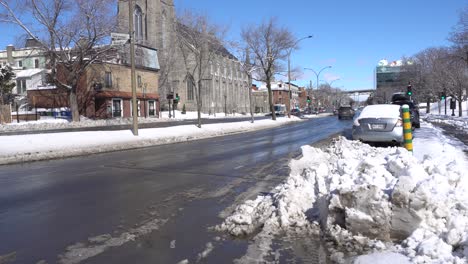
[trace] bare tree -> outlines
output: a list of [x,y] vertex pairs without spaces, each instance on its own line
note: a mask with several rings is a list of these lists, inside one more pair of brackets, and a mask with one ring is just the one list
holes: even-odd
[[445,59],[439,61],[439,69],[437,72],[439,75],[439,77],[444,76],[445,83],[444,83],[446,90],[451,97],[458,101],[458,109],[460,118],[462,115],[462,102],[464,98],[463,95],[467,88],[468,84],[468,77],[466,73],[466,66],[464,61],[459,59],[455,60],[451,59],[454,57],[458,57],[460,58],[463,54],[461,49],[456,48],[446,49]]
[[404,61],[402,69],[411,73],[406,81],[411,82],[414,92],[414,97],[419,101],[424,101],[427,103],[426,112],[429,113],[430,109],[429,105],[431,101],[438,99],[438,94],[443,90],[443,78],[436,78],[437,73],[436,72],[438,68],[437,63],[443,56],[443,48],[428,48],[418,53],[410,58],[404,58]]
[[449,38],[454,44],[465,48],[465,52],[468,52],[466,49],[468,45],[468,7],[465,7],[460,13],[458,23],[454,26],[454,30],[451,33]]
[[[17,1],[5,0],[0,0],[0,21],[17,25],[25,31],[29,37],[39,42],[48,60],[48,67],[50,67],[52,80],[58,88],[66,89],[69,94],[69,100],[73,121],[79,121],[80,113],[77,97],[77,90],[80,82],[86,73],[86,69],[97,60],[106,60],[105,56],[112,47],[104,44],[108,41],[108,37],[116,25],[116,18],[114,10],[115,0],[21,0]],[[34,21],[29,24],[31,17]]]
[[197,106],[198,120],[198,127],[201,128],[202,91],[206,92],[209,88],[208,82],[210,79],[211,64],[217,55],[227,52],[222,43],[224,32],[220,27],[210,22],[206,16],[194,14],[188,11],[178,17],[178,22],[176,26],[177,34],[177,40],[181,52],[186,73],[186,81],[190,84],[189,87],[194,87],[194,94]]
[[288,50],[295,48],[295,39],[292,33],[286,28],[278,26],[276,18],[270,18],[269,20],[257,26],[253,25],[247,27],[242,30],[242,38],[252,53],[254,58],[253,65],[257,66],[258,68],[255,79],[265,82],[268,90],[268,94],[270,109],[272,115],[272,119],[276,121],[276,116],[273,103],[271,84],[274,79],[275,74],[281,72],[284,67],[280,62],[287,59]]
[[468,82],[468,77],[466,74],[466,69],[465,62],[460,59],[463,55],[463,51],[457,47],[449,48],[442,47],[440,48],[429,48],[420,52],[408,60],[414,61],[415,73],[411,79],[415,88],[415,95],[418,99],[427,101],[427,112],[430,108],[429,105],[432,100],[437,99],[441,92],[446,92],[459,102],[459,115],[461,115],[462,108],[463,94]]
[[[453,60],[457,61],[461,60],[465,62],[464,74],[466,78],[468,75],[468,7],[465,7],[460,13],[458,22],[455,26],[453,31],[450,35],[449,39],[454,43],[455,47],[454,46],[455,51]],[[468,96],[468,85],[465,85],[465,92]],[[461,102],[459,102],[459,109],[461,109]],[[468,109],[468,101],[466,106]]]

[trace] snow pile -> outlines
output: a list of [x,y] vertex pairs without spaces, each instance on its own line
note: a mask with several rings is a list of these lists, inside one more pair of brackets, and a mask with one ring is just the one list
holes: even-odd
[[464,130],[467,134],[468,132],[468,118],[466,117],[447,116],[443,115],[435,115],[429,114],[424,117],[425,120],[429,122],[446,124],[449,125],[456,127],[457,129]]
[[[468,181],[462,172],[467,168],[466,163],[454,160],[450,163],[441,164],[427,156],[419,161],[403,148],[376,148],[357,142],[340,138],[323,151],[309,146],[302,146],[303,157],[290,162],[291,173],[286,182],[278,186],[268,195],[258,196],[256,200],[244,202],[216,229],[228,232],[236,236],[254,234],[259,231],[262,235],[276,235],[282,232],[296,232],[313,231],[319,224],[328,239],[332,260],[338,263],[354,259],[357,255],[382,252],[416,263],[465,263],[468,257]],[[366,263],[366,259],[362,256],[354,260],[360,263]]]

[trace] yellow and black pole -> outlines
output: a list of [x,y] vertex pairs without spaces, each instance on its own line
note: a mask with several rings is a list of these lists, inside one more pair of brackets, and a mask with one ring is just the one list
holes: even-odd
[[411,152],[413,151],[412,136],[412,127],[410,113],[409,107],[408,105],[404,105],[402,106],[403,114],[403,123],[404,141],[404,145],[407,150]]

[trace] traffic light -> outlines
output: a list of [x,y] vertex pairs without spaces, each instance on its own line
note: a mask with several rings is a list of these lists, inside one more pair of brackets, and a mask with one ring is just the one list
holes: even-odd
[[445,100],[446,98],[446,92],[445,91],[440,93],[440,98],[441,100]]
[[307,103],[310,103],[311,101],[310,96],[307,96]]
[[173,103],[176,104],[179,102],[180,98],[178,94],[179,93],[176,93]]
[[405,93],[409,96],[413,95],[412,94],[412,85],[410,84],[408,84],[407,89],[407,93]]

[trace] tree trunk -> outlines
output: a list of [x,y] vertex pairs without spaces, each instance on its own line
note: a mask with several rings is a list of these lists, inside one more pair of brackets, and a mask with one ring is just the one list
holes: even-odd
[[271,84],[270,78],[267,78],[266,83],[268,92],[268,96],[269,100],[270,110],[272,114],[272,120],[276,120],[276,113],[275,113],[272,95]]
[[201,99],[201,94],[202,82],[201,78],[198,82],[198,96],[197,105],[198,123],[198,127],[201,128],[201,108],[202,104]]
[[252,86],[251,88],[252,81],[252,77],[250,73],[248,76],[248,80],[249,102],[251,118],[251,123],[254,123],[254,118],[252,106]]
[[426,113],[430,113],[430,104],[431,100],[429,97],[426,102]]
[[[459,117],[462,117],[462,111],[463,113],[462,108],[462,100],[458,100],[458,111],[459,109],[458,113],[459,111]],[[460,99],[463,97],[459,97]]]
[[80,115],[78,106],[77,97],[75,89],[72,89],[70,92],[69,98],[70,104],[70,108],[72,115],[72,121],[75,122],[79,122],[80,120]]

